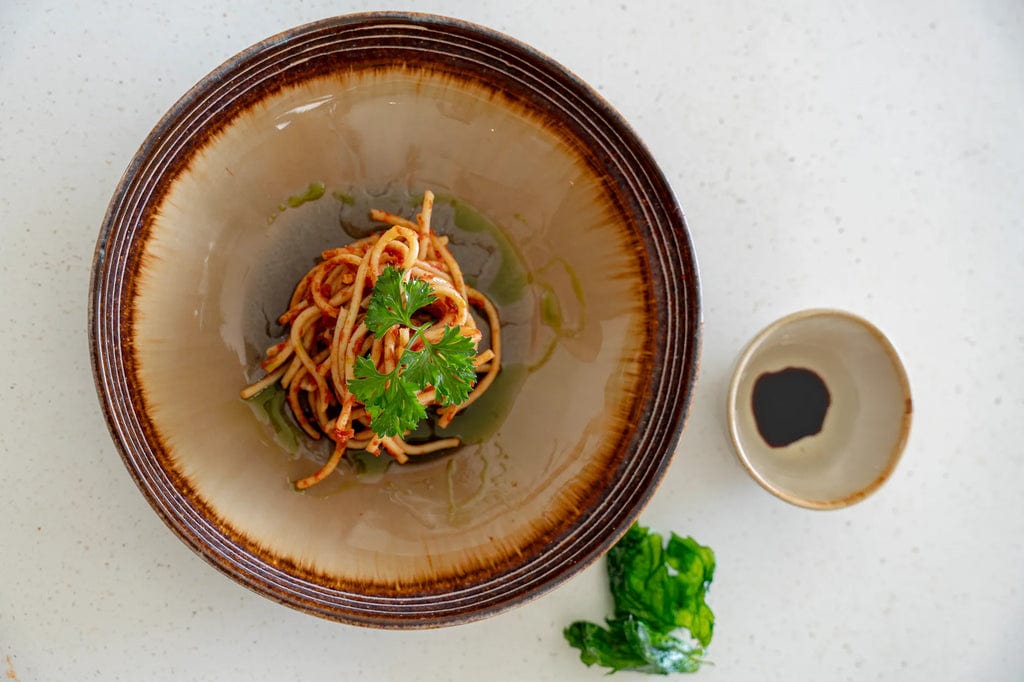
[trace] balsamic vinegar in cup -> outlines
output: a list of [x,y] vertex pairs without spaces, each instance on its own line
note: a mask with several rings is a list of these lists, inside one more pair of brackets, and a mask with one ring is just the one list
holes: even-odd
[[789,367],[777,372],[765,372],[756,379],[752,394],[752,408],[758,431],[766,443],[773,448],[785,447],[803,438],[820,433],[831,401],[831,395],[822,378],[813,370],[797,367]]

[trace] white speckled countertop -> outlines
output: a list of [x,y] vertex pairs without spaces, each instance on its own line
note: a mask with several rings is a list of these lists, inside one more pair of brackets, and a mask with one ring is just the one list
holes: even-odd
[[[642,519],[648,525],[695,535],[718,552],[718,573],[709,597],[718,621],[703,680],[1024,680],[1024,87],[1024,6],[1017,0],[812,3],[788,0],[753,7],[747,3],[448,2],[392,2],[390,6],[452,15],[497,28],[549,54],[597,88],[635,127],[663,168],[686,211],[702,269],[705,320],[702,371],[677,458]],[[92,382],[86,338],[87,292],[93,248],[108,200],[125,166],[150,128],[185,90],[228,57],[272,33],[313,19],[376,7],[361,3],[281,0],[272,3],[3,0],[0,9],[0,321],[5,418],[0,429],[0,672],[15,680],[599,680],[603,672],[583,667],[562,639],[561,628],[576,618],[600,619],[609,605],[601,563],[531,604],[483,622],[435,631],[385,633],[330,623],[281,607],[231,582],[191,552],[157,518],[128,476],[105,428]],[[865,503],[837,512],[812,512],[788,506],[759,489],[740,467],[726,437],[723,406],[730,367],[743,344],[767,322],[796,309],[822,305],[846,308],[877,323],[901,351],[911,378],[917,412],[908,449],[891,482]]]

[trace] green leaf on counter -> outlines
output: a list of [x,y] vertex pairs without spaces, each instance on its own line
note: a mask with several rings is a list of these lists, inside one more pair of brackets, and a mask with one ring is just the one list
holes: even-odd
[[614,600],[615,616],[607,621],[607,628],[588,622],[575,622],[563,632],[571,646],[580,649],[580,658],[587,666],[596,664],[614,670],[629,670],[657,674],[698,671],[713,634],[714,616],[704,599],[714,575],[715,559],[713,551],[688,537],[684,538],[672,533],[666,546],[661,536],[635,524],[608,553],[607,564],[610,588]]

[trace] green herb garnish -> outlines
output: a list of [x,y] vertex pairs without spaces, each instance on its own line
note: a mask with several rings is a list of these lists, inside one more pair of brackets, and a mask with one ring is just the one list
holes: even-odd
[[406,351],[402,356],[401,363],[405,366],[404,378],[420,387],[431,386],[435,388],[439,403],[443,405],[456,405],[465,401],[476,378],[473,357],[475,350],[472,341],[460,333],[459,329],[446,326],[442,337],[435,344],[424,339],[424,348],[419,351]]
[[[404,283],[401,270],[388,265],[377,279],[368,304],[365,320],[368,329],[379,339],[395,325],[407,326],[414,332],[396,367],[390,373],[380,373],[370,358],[363,357],[356,359],[353,378],[348,383],[349,390],[365,407],[370,416],[372,429],[379,436],[400,436],[416,427],[426,415],[425,407],[418,401],[417,392],[433,386],[440,405],[455,405],[465,401],[476,378],[474,363],[475,347],[470,339],[461,335],[459,328],[446,326],[441,338],[436,342],[429,341],[422,333],[433,324],[429,323],[416,326],[412,318],[417,311],[436,300],[428,283],[415,278]],[[418,338],[424,344],[421,350],[409,350]]]
[[[716,562],[713,551],[688,537],[684,539],[673,533],[665,546],[662,537],[637,524],[608,552],[607,563],[610,587],[614,601],[614,617],[606,620],[607,628],[590,622],[577,621],[564,630],[564,635],[571,646],[580,649],[580,659],[589,666],[595,664],[609,668],[613,671],[626,670],[658,674],[677,672],[694,672],[699,669],[713,633],[714,615],[705,602],[705,596],[713,577]],[[685,629],[690,635],[682,639],[675,634]]]
[[421,308],[436,300],[428,283],[417,279],[412,279],[408,282],[402,282],[403,272],[389,265],[378,277],[370,298],[365,319],[366,326],[377,338],[381,338],[394,325],[402,325],[413,328],[412,316]]
[[399,436],[416,427],[420,420],[426,417],[425,407],[417,400],[417,391],[421,388],[406,379],[403,374],[403,363],[399,363],[390,373],[384,374],[380,373],[369,358],[361,357],[356,360],[354,371],[355,377],[348,382],[349,389],[365,407],[370,416],[373,431],[380,436]]

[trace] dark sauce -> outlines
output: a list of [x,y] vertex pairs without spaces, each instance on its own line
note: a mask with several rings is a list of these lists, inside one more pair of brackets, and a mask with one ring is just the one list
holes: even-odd
[[752,408],[758,430],[765,442],[772,447],[785,447],[805,437],[815,435],[821,431],[831,400],[829,390],[820,376],[811,369],[788,367],[778,372],[767,372],[757,377],[752,394]]

